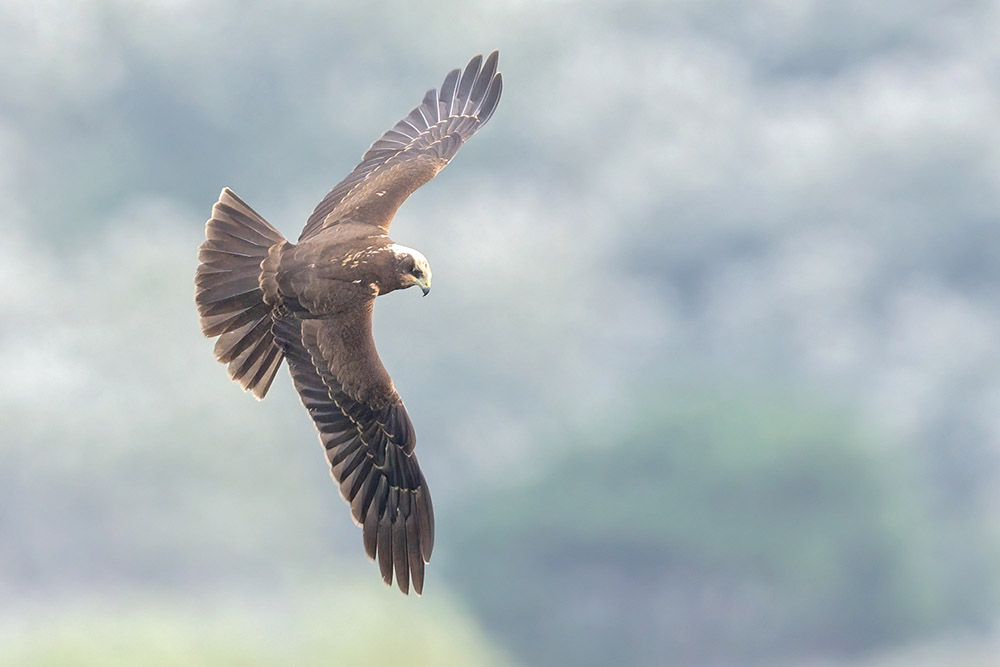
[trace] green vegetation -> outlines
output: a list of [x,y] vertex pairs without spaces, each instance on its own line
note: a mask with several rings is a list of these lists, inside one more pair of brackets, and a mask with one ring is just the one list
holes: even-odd
[[[702,664],[750,664],[819,653],[837,655],[885,645],[954,623],[943,572],[933,559],[933,524],[922,505],[914,474],[878,436],[857,424],[850,413],[824,408],[805,399],[777,394],[662,396],[609,417],[621,431],[582,438],[572,455],[527,484],[494,497],[454,518],[470,554],[453,565],[453,575],[491,626],[502,628],[514,648],[533,664],[609,664],[620,661],[652,664],[658,655],[684,665],[701,655]],[[979,590],[980,600],[992,599],[988,589]]]
[[438,590],[435,600],[408,600],[372,587],[326,583],[319,587],[289,591],[286,598],[257,598],[207,595],[201,603],[174,601],[163,595],[117,600],[81,600],[52,613],[25,614],[18,618],[0,621],[0,661],[3,665],[95,667],[122,665],[204,667],[286,665],[301,667],[371,665],[376,654],[384,664],[425,665],[429,667],[499,665],[507,663],[460,606]]

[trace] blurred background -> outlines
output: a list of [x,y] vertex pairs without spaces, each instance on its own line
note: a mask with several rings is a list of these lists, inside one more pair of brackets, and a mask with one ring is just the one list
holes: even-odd
[[[725,0],[318,2],[1,0],[0,22],[0,665],[185,664],[641,665],[867,667],[1000,664],[1000,122],[1000,3],[986,0]],[[231,383],[198,329],[192,282],[205,221],[222,186],[230,186],[291,239],[319,199],[355,165],[365,148],[472,55],[500,48],[506,90],[496,115],[444,172],[410,199],[395,219],[394,239],[424,251],[434,268],[435,292],[425,300],[411,290],[378,300],[375,340],[420,433],[419,457],[434,494],[439,536],[422,599],[384,588],[329,474],[314,430],[283,370],[262,404]]]

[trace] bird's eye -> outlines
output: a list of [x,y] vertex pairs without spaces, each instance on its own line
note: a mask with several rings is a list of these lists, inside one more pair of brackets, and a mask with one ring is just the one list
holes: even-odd
[[419,267],[415,267],[412,272],[412,275],[417,278],[420,278],[422,275],[422,271]]

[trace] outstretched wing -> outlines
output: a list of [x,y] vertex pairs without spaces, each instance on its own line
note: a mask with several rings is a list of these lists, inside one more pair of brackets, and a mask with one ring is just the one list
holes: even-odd
[[430,495],[413,450],[416,438],[411,421],[376,352],[371,332],[372,299],[355,309],[333,319],[298,319],[291,315],[276,321],[273,331],[287,359],[295,386],[316,426],[341,495],[350,505],[353,518],[363,529],[363,543],[370,558],[378,560],[383,580],[391,586],[394,571],[399,590],[408,593],[411,578],[415,592],[422,593],[424,564],[430,559],[434,538],[434,520]]
[[482,55],[474,57],[462,73],[457,68],[447,75],[439,92],[432,89],[427,92],[422,103],[372,145],[352,172],[321,201],[308,220],[299,240],[303,240],[323,228],[346,218],[370,223],[388,230],[393,214],[410,194],[437,174],[457,152],[460,146],[488,121],[497,106],[502,90],[502,76],[497,70],[498,52],[494,50],[483,63]]

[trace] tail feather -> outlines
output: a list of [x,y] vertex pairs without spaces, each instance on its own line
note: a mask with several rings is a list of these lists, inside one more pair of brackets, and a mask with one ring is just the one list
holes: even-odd
[[270,333],[271,319],[269,315],[260,319],[255,323],[222,334],[216,344],[216,354],[219,361],[223,363],[230,363],[252,348],[251,359],[261,355],[269,348],[261,343],[268,343],[267,337]]
[[235,313],[224,313],[216,315],[204,316],[201,318],[201,322],[203,333],[208,337],[215,337],[228,331],[232,331],[243,327],[248,324],[256,323],[261,316],[256,310],[250,309],[251,310]]
[[214,273],[209,273],[203,276],[199,276],[202,280],[196,279],[196,285],[204,287],[211,292],[211,303],[217,303],[223,300],[249,293],[259,288],[259,266],[255,273],[252,269],[241,271],[235,270],[224,274]]
[[225,188],[213,208],[212,217],[206,224],[206,238],[199,250],[199,265],[195,279],[197,303],[202,331],[208,337],[219,336],[213,352],[220,362],[228,364],[229,376],[258,398],[264,398],[284,357],[271,332],[271,307],[264,302],[260,282],[261,263],[272,246],[285,240],[282,235],[230,190]]

